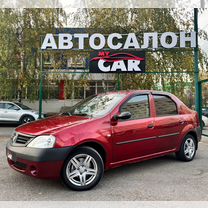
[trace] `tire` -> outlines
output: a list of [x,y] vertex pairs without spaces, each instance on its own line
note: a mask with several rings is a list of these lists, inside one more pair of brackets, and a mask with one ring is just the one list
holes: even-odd
[[76,149],[66,160],[63,167],[61,175],[62,180],[65,185],[69,188],[76,191],[83,191],[88,190],[92,188],[98,184],[102,177],[104,172],[104,166],[102,158],[98,152],[94,149],[90,147],[84,146]]
[[20,124],[23,124],[31,122],[35,120],[33,116],[29,115],[24,115],[20,120]]
[[204,129],[205,125],[204,121],[202,121],[202,122],[202,126]]
[[187,161],[185,162],[192,161],[194,159],[196,152],[196,146],[197,148],[196,139],[191,135],[189,134],[184,137],[186,138],[184,138],[180,148],[179,152],[176,153],[177,160],[178,159],[182,161]]

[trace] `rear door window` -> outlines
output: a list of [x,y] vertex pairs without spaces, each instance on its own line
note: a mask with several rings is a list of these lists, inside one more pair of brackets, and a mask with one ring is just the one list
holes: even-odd
[[165,95],[153,95],[155,104],[156,112],[156,116],[160,117],[163,116],[177,115],[178,113],[177,106],[175,102],[169,97]]

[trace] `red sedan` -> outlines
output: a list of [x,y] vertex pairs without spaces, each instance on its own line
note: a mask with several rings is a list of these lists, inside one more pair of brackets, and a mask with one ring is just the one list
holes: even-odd
[[70,109],[70,111],[60,115],[26,124],[18,127],[7,145],[6,151],[9,165],[14,169],[22,173],[32,176],[42,178],[57,178],[61,177],[64,183],[70,188],[74,190],[86,190],[95,186],[101,179],[105,170],[128,164],[158,157],[172,153],[176,153],[177,158],[184,161],[190,161],[194,158],[201,136],[201,131],[198,116],[196,112],[191,110],[186,106],[176,97],[169,93],[153,91],[125,91],[123,92],[113,92],[97,95],[89,98],[79,103]]

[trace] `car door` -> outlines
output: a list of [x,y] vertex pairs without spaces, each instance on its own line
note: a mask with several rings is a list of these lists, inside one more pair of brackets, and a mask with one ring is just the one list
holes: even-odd
[[5,121],[10,121],[14,122],[19,121],[20,115],[20,108],[15,105],[12,103],[5,103],[5,105],[4,109],[2,113],[2,119]]
[[113,154],[113,161],[116,162],[131,159],[148,155],[158,151],[155,148],[155,140],[157,135],[154,129],[154,118],[151,117],[151,112],[149,98],[149,94],[145,94],[141,95],[136,95],[132,97],[123,104],[120,108],[119,113],[126,112],[130,112],[132,116],[127,120],[118,120],[117,124],[112,127]]
[[178,113],[177,105],[173,99],[167,95],[157,94],[153,94],[153,95],[155,106],[156,115],[155,120],[155,128],[154,126],[157,135],[158,135],[159,146],[158,147],[161,151],[172,150],[176,148],[177,140],[183,127],[184,123],[183,116]]

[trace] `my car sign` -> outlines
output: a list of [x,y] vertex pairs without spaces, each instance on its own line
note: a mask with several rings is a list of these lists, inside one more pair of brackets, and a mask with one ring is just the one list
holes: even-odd
[[116,51],[106,51],[98,52],[96,51],[91,53],[89,67],[91,73],[128,73],[126,72],[133,73],[141,73],[145,72],[145,52],[143,51],[131,51],[126,52]]

